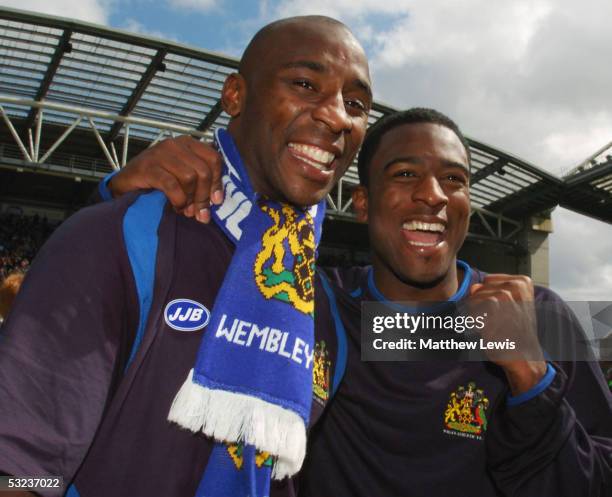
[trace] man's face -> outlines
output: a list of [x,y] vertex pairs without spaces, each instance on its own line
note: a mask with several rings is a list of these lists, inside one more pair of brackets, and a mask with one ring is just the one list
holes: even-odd
[[308,23],[300,28],[287,28],[273,34],[255,69],[245,74],[246,94],[240,114],[234,118],[230,128],[246,163],[257,191],[277,200],[286,200],[297,205],[309,205],[317,203],[327,194],[349,166],[363,140],[367,124],[367,118],[371,103],[370,79],[366,57],[361,47],[347,30],[340,26]]
[[369,171],[369,188],[362,194],[367,195],[366,202],[359,204],[368,211],[358,213],[362,219],[367,218],[374,263],[378,281],[388,288],[402,283],[418,287],[431,287],[456,277],[455,269],[456,255],[463,243],[468,229],[470,210],[468,158],[464,146],[453,131],[441,125],[421,123],[401,125],[390,130],[382,138],[370,164]]

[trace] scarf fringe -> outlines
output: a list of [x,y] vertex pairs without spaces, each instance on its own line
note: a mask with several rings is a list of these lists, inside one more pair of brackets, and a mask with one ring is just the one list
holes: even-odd
[[242,442],[255,446],[258,450],[268,452],[277,457],[272,473],[272,478],[278,480],[292,476],[298,472],[304,460],[306,448],[306,431],[304,422],[300,416],[289,410],[248,395],[204,387],[194,382],[192,369],[173,402],[167,419],[193,432],[201,431],[206,435],[220,442]]

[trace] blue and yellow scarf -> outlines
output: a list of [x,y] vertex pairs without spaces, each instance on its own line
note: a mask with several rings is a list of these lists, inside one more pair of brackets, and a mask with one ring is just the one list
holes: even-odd
[[219,442],[213,450],[197,495],[210,497],[245,495],[261,497],[269,494],[270,478],[281,479],[298,473],[304,458],[312,395],[312,370],[314,354],[314,269],[316,249],[320,238],[325,206],[324,200],[317,205],[304,209],[264,198],[253,191],[245,167],[230,134],[218,129],[214,137],[224,160],[224,202],[212,211],[213,219],[235,245],[236,249],[213,307],[211,320],[203,337],[195,365],[173,402],[168,419],[195,432],[200,431]]

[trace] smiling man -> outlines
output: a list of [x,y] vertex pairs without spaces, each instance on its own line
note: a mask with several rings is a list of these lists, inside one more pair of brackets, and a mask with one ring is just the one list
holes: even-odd
[[312,205],[321,200],[344,173],[362,142],[372,97],[370,87],[367,61],[362,48],[343,25],[329,18],[319,17],[308,23],[301,21],[297,37],[296,30],[287,29],[289,22],[283,22],[262,31],[247,48],[240,64],[239,73],[228,77],[226,94],[232,103],[225,110],[234,118],[228,127],[247,165],[256,191],[272,198],[284,198],[298,205]]
[[382,291],[393,296],[393,300],[440,300],[453,293],[458,277],[456,255],[465,238],[470,218],[469,163],[467,143],[461,141],[453,130],[445,126],[431,124],[418,126],[408,122],[392,128],[380,136],[372,135],[377,142],[364,147],[360,164],[361,183],[354,196],[355,207],[360,221],[367,222],[372,246],[373,265],[378,268],[374,276]]
[[[562,337],[581,333],[578,323],[562,300],[550,290],[534,286],[527,276],[485,274],[456,258],[467,234],[470,210],[469,175],[470,159],[468,144],[456,124],[441,113],[428,109],[413,109],[383,118],[370,129],[359,156],[360,187],[352,194],[357,218],[368,224],[372,254],[372,267],[329,271],[337,285],[351,293],[337,291],[339,309],[346,327],[348,356],[346,374],[326,415],[310,439],[308,457],[300,479],[304,496],[458,496],[477,495],[481,497],[606,496],[612,487],[612,400],[595,362],[546,363],[542,360],[529,361],[491,353],[488,361],[463,362],[444,360],[421,362],[362,362],[360,306],[369,301],[414,314],[414,307],[398,307],[397,301],[429,305],[434,301],[450,312],[456,304],[476,303],[492,305],[495,310],[532,301],[542,310],[535,329],[518,311],[504,331],[518,329],[527,337],[553,333]],[[490,318],[482,334],[496,330]]]
[[[228,129],[216,132],[216,146],[223,156],[222,182],[226,197],[212,214],[214,222],[206,226],[176,214],[160,192],[142,192],[83,210],[60,227],[38,255],[2,331],[0,343],[0,474],[35,477],[63,477],[69,496],[181,496],[292,495],[290,480],[303,463],[307,428],[316,421],[329,398],[336,360],[336,331],[324,290],[314,274],[314,256],[321,229],[324,197],[351,163],[364,137],[371,100],[368,66],[364,51],[345,25],[326,17],[300,17],[278,21],[263,28],[246,48],[238,73],[228,76],[222,91],[222,106],[231,118]],[[213,155],[185,139],[162,146],[161,151],[182,150],[202,159]],[[63,495],[61,488],[32,489],[44,495]],[[157,180],[177,183],[168,172],[159,170]],[[325,381],[312,386],[314,367]],[[159,148],[148,152],[149,160],[159,153]]]
[[[468,144],[454,121],[432,109],[413,109],[385,117],[370,129],[359,155],[360,185],[352,195],[357,218],[368,225],[372,255],[372,267],[328,270],[335,285],[336,303],[346,330],[347,372],[324,416],[312,433],[305,465],[300,475],[300,496],[458,496],[477,495],[481,497],[607,496],[612,480],[612,401],[597,365],[591,362],[548,363],[543,360],[536,337],[551,334],[558,336],[581,334],[580,326],[562,300],[550,290],[534,286],[527,276],[486,274],[456,258],[468,232],[470,209],[470,157]],[[546,311],[538,315],[537,328],[518,311],[504,331],[516,330],[535,341],[536,360],[527,361],[489,352],[489,361],[369,362],[361,361],[361,304],[372,301],[396,309],[398,300],[415,304],[437,302],[449,309],[467,302],[510,307],[532,302]],[[156,182],[160,171],[178,171],[164,151],[155,163],[135,162],[117,177],[120,186]],[[195,195],[196,187],[178,175],[173,186]],[[197,175],[211,177],[205,162],[195,161],[189,166],[198,170]],[[496,329],[491,325],[482,334],[491,338]],[[198,186],[205,193],[209,184]]]

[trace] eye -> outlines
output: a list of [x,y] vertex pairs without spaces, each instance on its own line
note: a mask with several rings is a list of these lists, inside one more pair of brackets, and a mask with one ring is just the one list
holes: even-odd
[[303,88],[307,90],[315,90],[314,86],[312,85],[310,81],[302,79],[298,79],[300,80],[294,80],[292,85],[297,86]]
[[399,170],[393,174],[394,177],[407,178],[413,178],[417,176],[415,172],[410,170]]
[[362,112],[366,112],[368,111],[367,107],[361,100],[357,99],[347,99],[346,101],[345,99],[345,104],[349,107],[351,107],[359,110]]
[[447,174],[443,179],[448,181],[452,183],[455,183],[463,185],[467,184],[467,180],[464,176],[455,174]]

